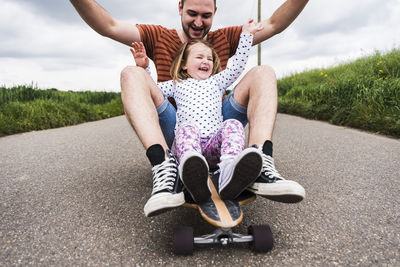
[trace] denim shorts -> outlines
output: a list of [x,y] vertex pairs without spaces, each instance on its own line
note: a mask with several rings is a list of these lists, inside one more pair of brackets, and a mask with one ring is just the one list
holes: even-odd
[[[176,123],[176,110],[172,104],[166,99],[157,109],[161,129],[164,135],[164,137],[169,147],[171,148],[174,140],[174,131]],[[223,120],[231,119],[235,119],[239,121],[243,124],[243,128],[247,125],[248,121],[247,116],[247,107],[242,106],[234,100],[233,95],[234,91],[232,90],[227,96],[224,100],[222,104],[222,108]]]

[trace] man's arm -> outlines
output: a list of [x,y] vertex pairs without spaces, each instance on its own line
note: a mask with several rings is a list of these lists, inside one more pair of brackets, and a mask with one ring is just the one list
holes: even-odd
[[264,29],[261,31],[256,33],[254,37],[253,45],[257,44],[283,31],[294,21],[304,8],[308,1],[309,0],[287,0],[276,10],[270,18],[262,22]]
[[129,46],[134,42],[140,42],[140,36],[138,28],[135,25],[126,23],[115,19],[103,8],[97,3],[93,0],[70,0],[70,1],[84,21],[93,29],[98,33],[104,36],[125,44]]

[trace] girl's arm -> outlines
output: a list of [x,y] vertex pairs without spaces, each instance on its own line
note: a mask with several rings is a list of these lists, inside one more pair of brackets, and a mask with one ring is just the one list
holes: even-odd
[[136,66],[141,67],[147,70],[147,69],[149,65],[149,59],[147,56],[145,48],[142,42],[138,43],[137,42],[133,42],[132,44],[132,48],[130,48],[130,50],[134,58],[136,65]]
[[[149,59],[147,56],[145,48],[142,42],[139,43],[135,42],[133,44],[132,42],[132,47],[130,50],[133,56],[136,63],[136,66],[144,68],[149,75],[151,74],[150,68],[149,65]],[[160,89],[165,97],[173,97],[175,89],[175,84],[171,79],[170,81],[162,82],[158,82],[157,85]]]
[[240,38],[239,42],[238,47],[235,54],[229,60],[226,69],[218,73],[212,77],[218,84],[222,92],[223,92],[238,79],[241,74],[245,68],[252,45],[253,39],[253,35],[246,33],[242,32]]
[[250,52],[252,45],[253,41],[253,37],[255,33],[263,29],[263,26],[259,23],[253,23],[252,18],[243,25],[243,29],[240,38],[239,42],[238,47],[235,54],[229,60],[226,69],[215,75],[213,77],[217,82],[223,92],[231,85],[232,85],[241,74],[245,68]]
[[172,80],[168,80],[170,81],[158,82],[157,85],[160,89],[165,97],[174,97],[175,89],[176,82]]

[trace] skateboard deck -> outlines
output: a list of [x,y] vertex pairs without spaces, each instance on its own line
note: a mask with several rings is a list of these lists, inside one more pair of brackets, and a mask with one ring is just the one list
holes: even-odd
[[256,199],[256,195],[251,192],[246,190],[234,200],[223,200],[219,197],[218,190],[218,175],[209,174],[209,184],[211,191],[211,199],[204,203],[198,204],[194,202],[189,193],[185,192],[185,202],[184,206],[198,209],[202,217],[208,222],[214,226],[224,228],[231,228],[237,225],[242,221],[243,217],[243,212],[240,206],[251,202]]

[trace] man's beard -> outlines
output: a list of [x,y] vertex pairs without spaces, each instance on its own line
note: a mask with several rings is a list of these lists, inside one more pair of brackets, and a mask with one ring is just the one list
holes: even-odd
[[186,28],[185,29],[184,25],[182,21],[182,28],[184,32],[189,39],[202,39],[207,35],[210,30],[210,28],[206,29],[207,28],[203,28],[203,32],[204,31],[201,37],[196,37],[196,38],[190,35],[190,32],[191,24]]

